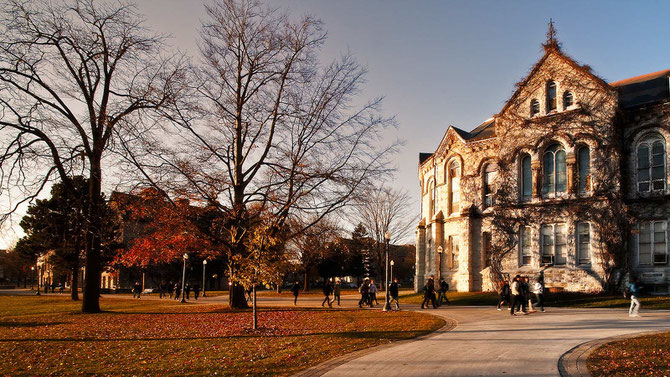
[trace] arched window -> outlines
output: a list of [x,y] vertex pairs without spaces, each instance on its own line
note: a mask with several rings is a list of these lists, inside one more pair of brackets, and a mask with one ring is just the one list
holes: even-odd
[[661,191],[665,189],[666,177],[666,156],[664,140],[658,135],[654,135],[644,139],[637,145],[637,176],[638,192],[645,193],[655,191]]
[[566,164],[566,154],[562,147],[557,144],[554,144],[545,151],[543,158],[543,197],[554,197],[558,193],[566,192],[567,173]]
[[529,155],[526,155],[521,158],[520,180],[521,184],[521,196],[522,200],[526,201],[532,199],[532,181],[531,158]]
[[579,180],[578,183],[578,193],[583,194],[591,189],[590,161],[590,152],[588,146],[583,146],[578,149],[578,156],[577,156]]
[[530,116],[532,117],[540,113],[540,105],[538,100],[537,99],[533,99],[531,102],[530,107]]
[[567,109],[574,104],[574,100],[573,95],[571,92],[567,91],[563,93],[563,109],[565,110]]
[[556,90],[556,86],[555,82],[551,80],[547,82],[546,89],[546,112],[548,113],[557,109]]
[[458,161],[452,161],[449,165],[448,173],[449,175],[449,213],[455,213],[459,211],[460,197],[460,172],[459,165]]
[[483,179],[483,196],[484,194],[483,203],[483,207],[486,208],[491,207],[494,203],[494,192],[492,186],[497,175],[497,166],[494,164],[487,164],[484,170]]

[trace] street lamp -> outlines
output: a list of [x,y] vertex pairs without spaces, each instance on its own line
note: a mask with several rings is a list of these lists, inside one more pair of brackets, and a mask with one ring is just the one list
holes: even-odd
[[180,302],[184,303],[186,302],[185,297],[185,280],[186,266],[186,262],[188,259],[188,254],[184,252],[183,257],[183,274],[182,281],[181,298]]
[[206,297],[206,288],[205,290],[206,282],[206,266],[208,262],[205,258],[203,261],[203,278],[202,293],[202,297]]
[[390,262],[390,280],[392,283],[393,279],[393,270],[394,262],[392,259]]
[[41,295],[40,290],[40,282],[41,278],[40,269],[39,257],[38,260],[36,264],[37,268],[37,285],[36,296],[40,296]]
[[386,287],[385,303],[382,311],[390,311],[390,300],[388,286],[389,288],[389,244],[391,237],[391,233],[387,230],[385,233],[385,249],[386,259],[385,257],[386,265],[386,283],[385,287]]

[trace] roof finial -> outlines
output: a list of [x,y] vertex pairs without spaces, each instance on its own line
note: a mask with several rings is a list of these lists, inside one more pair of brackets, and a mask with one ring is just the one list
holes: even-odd
[[547,39],[544,45],[545,49],[549,49],[551,48],[556,49],[560,49],[560,46],[556,38],[556,30],[554,27],[553,21],[550,17],[550,20],[548,24]]

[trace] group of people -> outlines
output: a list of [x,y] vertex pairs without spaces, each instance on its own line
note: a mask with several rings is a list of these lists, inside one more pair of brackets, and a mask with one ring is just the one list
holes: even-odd
[[[497,308],[500,312],[502,305],[507,305],[511,315],[518,313],[527,314],[534,311],[533,306],[540,308],[542,312],[545,312],[544,303],[544,292],[545,288],[543,278],[539,277],[534,284],[531,291],[530,279],[527,277],[523,277],[516,275],[510,284],[509,279],[505,279],[499,290],[500,297],[498,303]],[[532,294],[534,294],[536,301],[533,305],[532,297]]]
[[446,294],[449,290],[449,285],[441,276],[436,290],[434,274],[433,276],[432,274],[426,283],[423,288],[424,298],[420,308],[427,309],[431,303],[433,308],[436,308],[444,304],[449,305],[449,301]]
[[[360,309],[365,305],[370,307],[374,307],[374,305],[379,305],[377,298],[378,288],[374,281],[368,277],[366,277],[358,289],[361,296],[358,305]],[[399,288],[398,279],[394,277],[393,282],[390,283],[388,288],[389,300],[389,304],[394,305],[396,310],[400,310],[399,305]]]
[[[179,280],[176,283],[163,281],[159,285],[159,299],[167,298],[179,300],[182,295],[182,284]],[[192,284],[188,282],[184,285],[184,291],[183,293],[184,299],[189,300],[191,297],[191,292],[193,292],[194,299],[197,300],[200,295],[200,285],[196,282]],[[133,287],[133,297],[140,298],[142,291],[141,284],[137,281]]]
[[51,289],[51,293],[55,293],[56,288],[58,288],[60,294],[62,294],[64,290],[65,286],[66,285],[62,282],[58,284],[54,282],[50,284],[46,281],[43,285],[44,293],[49,293],[50,288]]
[[[322,288],[323,293],[324,295],[324,299],[322,303],[322,308],[326,303],[331,309],[333,304],[336,300],[339,307],[340,306],[341,294],[341,283],[340,279],[336,279],[335,284],[331,284],[330,280],[326,280]],[[330,297],[331,293],[333,295],[333,299],[331,301]]]

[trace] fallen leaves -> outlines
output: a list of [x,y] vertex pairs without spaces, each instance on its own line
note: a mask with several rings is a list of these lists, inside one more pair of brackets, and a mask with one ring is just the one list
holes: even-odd
[[670,376],[670,332],[666,333],[641,336],[608,343],[595,350],[589,357],[587,363],[589,370],[593,376],[634,376],[665,377]]

